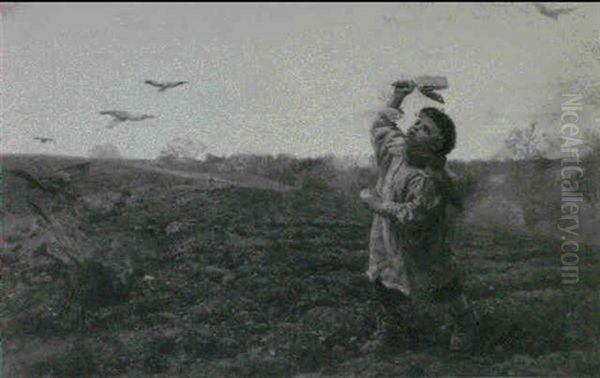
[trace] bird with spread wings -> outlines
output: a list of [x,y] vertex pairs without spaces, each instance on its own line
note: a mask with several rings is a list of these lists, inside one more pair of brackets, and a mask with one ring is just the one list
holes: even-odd
[[53,142],[54,140],[53,138],[41,137],[35,137],[32,139],[40,141],[43,145],[44,144],[48,142]]
[[168,89],[170,88],[174,88],[181,85],[189,83],[186,81],[168,82],[162,83],[152,80],[147,80],[143,83],[159,88],[158,92],[164,92]]
[[155,118],[153,115],[148,115],[144,114],[138,115],[133,115],[125,111],[121,111],[111,110],[109,111],[102,111],[98,114],[103,115],[109,115],[113,117],[113,119],[107,128],[113,128],[119,124],[128,121],[134,122],[137,121],[143,121],[143,120]]
[[533,4],[540,13],[545,16],[553,19],[558,22],[558,16],[563,14],[567,14],[577,9],[578,8],[572,7],[559,8],[551,9],[549,8],[543,4],[539,3],[535,3]]

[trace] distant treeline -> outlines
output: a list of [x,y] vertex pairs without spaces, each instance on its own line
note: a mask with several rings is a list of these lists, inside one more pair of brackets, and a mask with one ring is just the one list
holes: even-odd
[[[561,193],[561,170],[565,164],[560,160],[553,160],[542,158],[524,160],[450,161],[447,166],[458,176],[457,187],[464,200],[467,211],[484,202],[499,203],[508,203],[518,208],[520,221],[526,228],[535,228],[540,221],[554,224],[560,217]],[[168,163],[177,165],[179,169],[188,169],[212,172],[237,172],[258,175],[300,188],[314,190],[333,190],[350,200],[358,201],[358,194],[361,189],[375,185],[376,179],[376,172],[373,165],[344,164],[338,157],[327,156],[311,158],[299,158],[287,155],[263,155],[240,154],[223,157],[207,155],[203,161]],[[600,154],[589,154],[580,161],[584,176],[575,175],[571,179],[583,194],[584,202],[593,208],[600,203],[600,177],[597,169],[600,164]],[[501,212],[506,210],[500,207],[494,207],[486,212]]]

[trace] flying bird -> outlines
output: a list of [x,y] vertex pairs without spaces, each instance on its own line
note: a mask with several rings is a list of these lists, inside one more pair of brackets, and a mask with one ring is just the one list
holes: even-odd
[[420,93],[429,98],[435,101],[443,104],[445,103],[443,97],[439,94],[435,92],[431,89],[429,89],[425,87],[419,87],[418,89]]
[[558,16],[562,14],[567,14],[577,9],[577,8],[573,7],[561,8],[551,9],[542,4],[538,3],[533,4],[540,13],[545,16],[553,19],[558,22]]
[[382,17],[384,22],[387,23],[397,23],[397,19],[394,17],[385,15],[383,16]]
[[130,121],[143,121],[143,120],[155,118],[154,116],[145,114],[139,115],[133,115],[128,112],[124,111],[101,111],[99,115],[109,115],[113,117],[113,119],[107,128],[113,128],[119,124],[123,122]]
[[32,139],[37,140],[38,140],[43,144],[44,144],[48,142],[53,142],[54,140],[53,138],[39,137],[35,137]]
[[165,92],[167,89],[172,88],[188,83],[187,81],[183,81],[171,82],[161,83],[151,80],[146,80],[144,83],[148,84],[155,87],[159,88],[158,92]]

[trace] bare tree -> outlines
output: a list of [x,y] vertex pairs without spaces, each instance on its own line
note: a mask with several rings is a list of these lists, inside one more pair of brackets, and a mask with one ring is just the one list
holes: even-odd
[[534,159],[543,157],[543,153],[541,149],[542,137],[537,127],[537,122],[533,121],[528,128],[524,129],[515,128],[510,133],[507,139],[505,139],[505,145],[514,160],[525,159]]
[[93,158],[106,159],[116,159],[121,158],[121,154],[118,148],[114,145],[109,143],[102,144],[96,145],[89,150],[88,155]]
[[166,147],[160,153],[159,159],[164,160],[196,160],[200,154],[206,150],[206,146],[199,142],[193,140],[189,138],[177,137],[167,143]]

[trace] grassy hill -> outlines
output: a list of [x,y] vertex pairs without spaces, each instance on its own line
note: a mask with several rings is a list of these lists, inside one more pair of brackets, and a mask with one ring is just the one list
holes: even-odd
[[[580,277],[577,286],[560,284],[560,244],[554,239],[479,222],[461,223],[456,232],[456,253],[468,271],[467,293],[481,317],[483,338],[471,356],[447,354],[448,334],[437,329],[445,322],[444,311],[435,305],[407,306],[397,326],[398,343],[380,355],[364,355],[358,350],[376,328],[382,312],[364,275],[371,215],[346,192],[307,179],[290,188],[254,172],[224,173],[200,167],[160,166],[147,162],[93,160],[88,179],[79,186],[80,199],[66,204],[27,187],[22,180],[5,174],[5,240],[2,302],[4,373],[6,377],[45,376],[68,377],[95,376],[401,376],[594,376],[600,367],[598,302],[600,248],[584,245],[579,252]],[[82,160],[72,159],[22,156],[5,157],[6,169],[24,168],[42,174]],[[26,202],[27,197],[42,206],[52,223],[42,221]],[[367,179],[351,181],[360,186]]]

